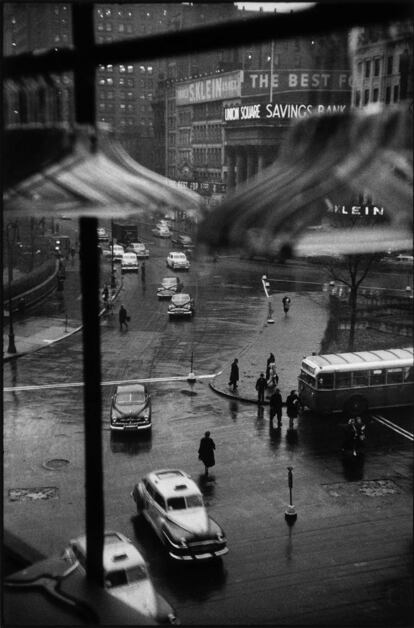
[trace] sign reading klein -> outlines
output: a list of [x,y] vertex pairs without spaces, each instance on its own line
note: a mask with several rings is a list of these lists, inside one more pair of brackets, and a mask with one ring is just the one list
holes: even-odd
[[212,76],[183,82],[176,85],[176,105],[182,105],[195,104],[205,102],[240,97],[241,93],[242,75],[242,70],[231,72],[223,73],[216,76]]

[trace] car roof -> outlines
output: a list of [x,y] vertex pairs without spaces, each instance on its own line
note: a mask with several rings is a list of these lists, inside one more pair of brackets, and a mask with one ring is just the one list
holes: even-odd
[[200,490],[196,484],[187,473],[178,469],[159,469],[148,474],[147,477],[156,488],[167,498],[181,496],[185,496],[197,494],[201,494]]
[[162,279],[162,284],[168,284],[172,285],[178,283],[178,278],[176,277],[166,277]]
[[130,251],[124,253],[124,257],[136,257],[135,253]]
[[183,301],[183,302],[192,300],[191,299],[191,296],[187,293],[181,293],[183,292],[173,295],[172,299],[175,301]]
[[[109,531],[104,533],[103,564],[105,572],[110,572],[119,569],[128,569],[138,565],[145,565],[145,560],[137,548],[128,540],[117,532]],[[77,544],[82,553],[86,556],[86,534],[70,541]]]
[[186,257],[185,254],[186,253],[181,252],[177,252],[173,251],[168,254],[171,256]]
[[124,393],[140,392],[145,391],[145,386],[142,384],[137,383],[135,384],[121,384],[117,386],[116,391],[117,394]]

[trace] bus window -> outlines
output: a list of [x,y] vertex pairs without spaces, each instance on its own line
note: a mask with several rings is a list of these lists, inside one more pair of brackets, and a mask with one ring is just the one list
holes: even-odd
[[318,388],[321,389],[333,389],[334,381],[334,377],[333,373],[321,373],[318,377]]
[[302,370],[300,374],[300,378],[307,384],[313,387],[315,387],[315,378]]
[[402,367],[397,369],[388,369],[387,372],[387,384],[389,384],[402,383],[403,379],[402,375],[403,375]]
[[414,382],[414,367],[406,367],[403,369],[404,373],[404,382]]
[[346,388],[350,388],[351,386],[351,372],[336,372],[336,387],[337,389]]
[[370,384],[372,386],[386,385],[385,384],[385,370],[383,369],[376,369],[371,371]]
[[364,387],[368,386],[369,377],[369,371],[354,371],[353,374],[353,382],[352,386],[355,387]]

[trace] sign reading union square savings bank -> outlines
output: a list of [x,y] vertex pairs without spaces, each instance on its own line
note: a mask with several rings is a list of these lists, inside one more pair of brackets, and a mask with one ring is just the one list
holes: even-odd
[[224,73],[214,76],[187,81],[176,85],[176,104],[181,105],[196,104],[210,101],[241,97],[242,71],[238,70],[233,72]]

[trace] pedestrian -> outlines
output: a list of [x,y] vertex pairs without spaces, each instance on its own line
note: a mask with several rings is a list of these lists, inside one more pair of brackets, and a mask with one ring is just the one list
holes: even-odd
[[237,387],[239,379],[239,374],[238,359],[234,359],[233,363],[231,365],[231,369],[229,382],[229,386],[232,387],[233,392],[237,391]]
[[76,252],[75,248],[73,245],[70,250],[71,257],[72,263],[72,267],[74,264],[74,260]]
[[267,383],[263,373],[261,373],[259,378],[257,379],[255,387],[258,393],[258,403],[263,405],[264,401],[264,393],[267,387]]
[[290,307],[291,301],[290,297],[286,296],[282,299],[282,300],[284,312],[286,317],[288,313]]
[[272,364],[276,362],[275,357],[273,353],[270,353],[270,354],[267,360],[266,367],[266,378],[268,381],[269,377],[270,369],[270,364]]
[[129,318],[127,314],[127,312],[123,305],[121,305],[120,307],[119,314],[119,318],[120,328],[121,332],[123,329],[124,324],[127,330],[128,328],[128,322]]
[[293,426],[293,419],[298,418],[299,406],[299,398],[295,390],[291,390],[290,394],[287,396],[286,403],[286,408],[288,416],[290,421],[290,425]]
[[278,389],[277,387],[270,397],[269,401],[270,407],[270,421],[273,426],[273,420],[276,415],[279,428],[281,426],[282,418],[282,410],[283,402],[279,387]]
[[141,270],[141,279],[144,283],[145,281],[145,276],[146,270],[145,265],[145,261],[142,261]]
[[279,378],[277,374],[275,361],[274,363],[269,364],[268,370],[267,383],[268,387],[271,388],[275,388],[279,382]]
[[204,437],[200,441],[198,453],[198,457],[203,463],[205,467],[205,476],[208,476],[208,468],[215,466],[215,458],[214,451],[216,447],[214,442],[212,438],[210,438],[210,431],[206,431]]

